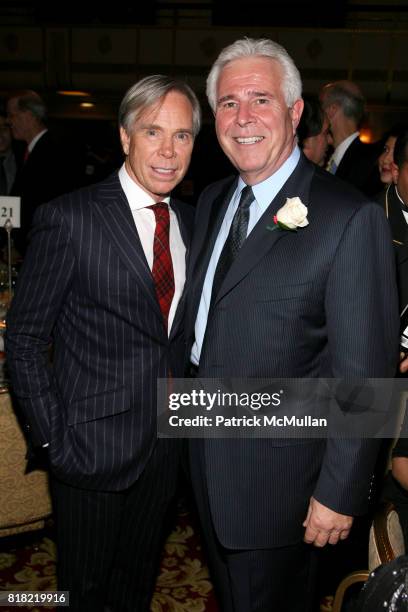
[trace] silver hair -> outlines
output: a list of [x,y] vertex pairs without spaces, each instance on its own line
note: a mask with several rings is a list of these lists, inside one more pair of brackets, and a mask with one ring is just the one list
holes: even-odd
[[282,83],[282,89],[285,100],[288,107],[292,107],[296,100],[301,99],[302,85],[300,74],[294,62],[285,49],[277,43],[268,39],[257,39],[245,38],[236,41],[222,50],[212,67],[207,79],[207,86],[206,91],[209,103],[215,113],[217,102],[217,85],[222,69],[230,62],[239,59],[256,56],[260,56],[273,59],[279,63],[282,69],[283,76]]
[[11,95],[9,99],[15,99],[17,102],[17,108],[21,111],[27,111],[31,112],[38,121],[44,124],[47,122],[47,108],[42,98],[35,91],[29,90],[23,90],[15,92]]
[[133,85],[125,94],[120,105],[118,118],[120,126],[124,128],[127,133],[129,133],[135,120],[149,107],[161,101],[170,91],[176,91],[184,95],[188,100],[192,107],[193,121],[193,136],[195,137],[199,132],[201,124],[201,111],[199,102],[194,92],[186,83],[165,75],[152,75],[142,79]]
[[336,104],[340,106],[343,111],[344,115],[350,119],[353,119],[358,127],[364,119],[365,111],[365,99],[363,95],[358,95],[356,92],[351,90],[342,84],[342,82],[336,82],[329,85],[324,89],[323,98],[323,106],[324,108],[332,104]]

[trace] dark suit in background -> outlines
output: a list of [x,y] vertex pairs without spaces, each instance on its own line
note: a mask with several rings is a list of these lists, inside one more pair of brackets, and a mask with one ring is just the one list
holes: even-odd
[[368,196],[373,196],[378,193],[382,186],[378,168],[378,158],[382,151],[382,142],[370,144],[364,143],[357,137],[347,149],[336,171],[336,176],[355,186]]
[[[179,440],[156,440],[157,379],[183,374],[185,344],[183,330],[184,292],[184,252],[187,257],[192,216],[188,206],[170,197],[170,245],[173,226],[178,252],[179,300],[168,332],[145,246],[146,241],[152,245],[154,266],[157,224],[149,207],[169,196],[169,191],[183,178],[189,163],[195,135],[199,128],[199,105],[192,91],[186,86],[161,75],[146,78],[129,89],[121,104],[121,141],[127,160],[119,173],[100,183],[65,195],[37,209],[29,247],[7,322],[7,352],[13,387],[26,422],[27,434],[35,446],[47,445],[53,484],[53,505],[56,518],[58,558],[58,587],[70,591],[70,609],[80,611],[148,611],[153,590],[166,515],[175,492],[179,461]],[[136,220],[141,218],[137,201],[142,198],[152,225],[140,232]],[[52,340],[53,359],[50,365],[47,353]],[[164,251],[174,259],[173,245]],[[168,211],[167,202],[159,205]]]
[[402,209],[402,204],[397,195],[396,190],[396,185],[392,183],[384,189],[378,197],[377,200],[384,209],[386,215],[389,222],[395,250],[396,258],[400,307],[400,313],[408,303],[408,225]]
[[76,155],[69,156],[62,143],[57,142],[48,130],[42,135],[25,161],[20,167],[13,186],[10,195],[21,197],[21,228],[12,232],[18,250],[24,255],[27,245],[27,235],[31,227],[35,211],[38,206],[49,201],[62,194],[72,190],[77,186],[78,176]]

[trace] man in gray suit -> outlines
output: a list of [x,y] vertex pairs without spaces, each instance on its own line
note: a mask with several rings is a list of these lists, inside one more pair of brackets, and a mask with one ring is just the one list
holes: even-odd
[[[191,373],[206,378],[356,378],[393,376],[397,359],[398,333],[398,309],[391,239],[383,211],[351,187],[307,161],[296,145],[296,129],[303,109],[300,74],[283,47],[269,40],[243,39],[222,50],[207,79],[207,95],[215,116],[216,131],[221,147],[240,174],[208,186],[199,199],[188,275],[189,291],[186,331]],[[192,478],[208,546],[210,566],[224,612],[307,611],[311,605],[313,585],[312,546],[321,547],[347,538],[355,515],[365,511],[377,448],[375,439],[277,439],[197,440],[190,443]]]
[[[56,519],[58,555],[58,588],[70,591],[70,609],[78,611],[148,611],[153,590],[166,513],[175,492],[179,461],[178,441],[156,439],[156,379],[182,375],[184,351],[183,321],[185,268],[192,217],[189,207],[171,196],[172,189],[183,179],[189,165],[194,139],[200,127],[200,108],[196,97],[187,84],[159,75],[143,79],[126,92],[119,110],[120,137],[126,159],[119,171],[104,181],[41,206],[36,213],[31,242],[7,322],[7,352],[13,387],[26,423],[26,431],[33,445],[47,447],[52,476],[53,506]],[[47,358],[50,340],[53,346],[52,365]]]

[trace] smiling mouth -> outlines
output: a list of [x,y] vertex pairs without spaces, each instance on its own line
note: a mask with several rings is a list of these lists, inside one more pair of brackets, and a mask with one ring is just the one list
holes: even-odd
[[260,136],[254,136],[252,137],[237,137],[233,139],[239,144],[246,145],[251,145],[255,144],[264,140],[264,137]]
[[152,167],[153,171],[163,175],[163,176],[167,176],[171,175],[175,173],[176,169],[155,167]]

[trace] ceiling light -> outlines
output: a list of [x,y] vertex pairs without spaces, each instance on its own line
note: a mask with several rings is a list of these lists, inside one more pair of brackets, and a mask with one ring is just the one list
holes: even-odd
[[78,90],[60,90],[56,92],[60,95],[66,96],[85,97],[89,97],[91,94],[88,92],[86,92]]

